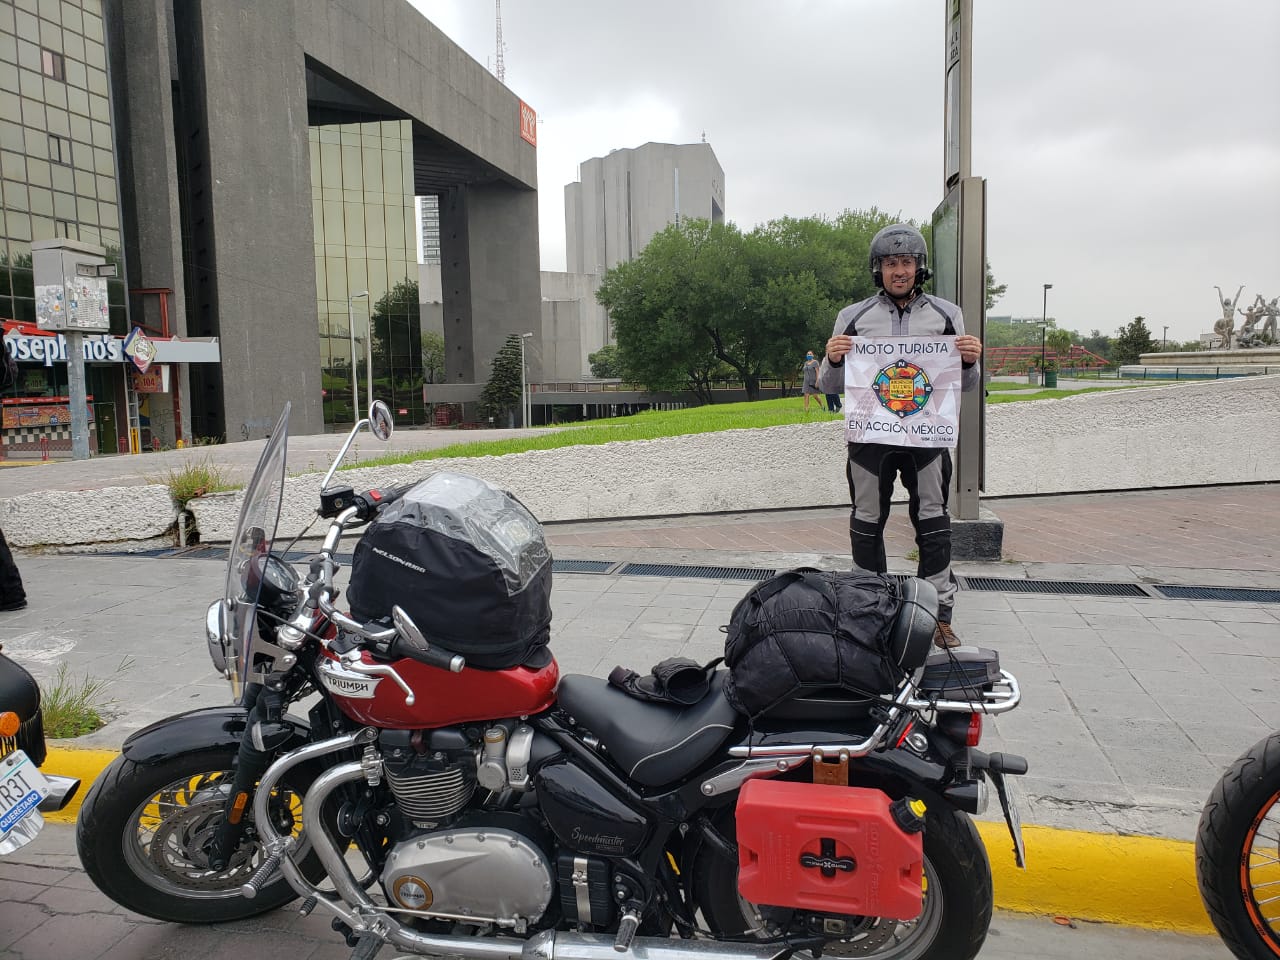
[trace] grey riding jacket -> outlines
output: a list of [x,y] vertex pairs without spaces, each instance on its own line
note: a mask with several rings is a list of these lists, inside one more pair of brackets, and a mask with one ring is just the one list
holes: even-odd
[[[965,333],[961,310],[957,305],[932,295],[920,293],[901,310],[882,290],[877,295],[846,307],[838,313],[832,335],[842,334],[868,337],[961,335]],[[824,393],[844,393],[844,361],[834,365],[824,354],[818,377],[818,387]],[[962,370],[962,391],[977,389],[981,381],[980,360],[971,365],[964,364]]]

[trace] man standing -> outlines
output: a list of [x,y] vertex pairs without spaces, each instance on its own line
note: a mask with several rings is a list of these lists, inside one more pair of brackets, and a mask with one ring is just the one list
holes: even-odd
[[[869,443],[849,443],[846,471],[852,504],[850,528],[853,561],[856,568],[879,573],[887,572],[884,536],[895,479],[900,476],[909,496],[909,515],[915,531],[919,558],[917,575],[935,585],[939,596],[939,621],[934,640],[939,647],[957,647],[961,642],[951,627],[956,585],[951,569],[950,521],[947,506],[952,469],[950,451]],[[960,307],[919,289],[929,277],[926,242],[919,230],[908,224],[896,224],[878,231],[870,246],[869,266],[879,294],[839,311],[818,378],[822,392],[844,392],[844,357],[851,351],[854,336],[953,336],[962,362],[962,391],[975,390],[982,380],[978,363],[983,349],[979,338],[965,334]]]

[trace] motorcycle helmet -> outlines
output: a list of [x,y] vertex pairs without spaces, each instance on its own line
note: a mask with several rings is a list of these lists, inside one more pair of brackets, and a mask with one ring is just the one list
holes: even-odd
[[869,265],[875,285],[878,289],[883,289],[883,280],[879,261],[886,256],[915,255],[917,262],[915,283],[918,288],[929,279],[931,274],[927,267],[928,253],[926,242],[921,232],[915,227],[905,223],[899,223],[880,229],[872,239],[869,254]]

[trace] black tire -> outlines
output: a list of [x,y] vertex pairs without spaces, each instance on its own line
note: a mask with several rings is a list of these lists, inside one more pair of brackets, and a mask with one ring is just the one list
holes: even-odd
[[[881,923],[907,929],[896,943],[887,942],[875,952],[850,951],[858,957],[870,960],[972,960],[981,949],[991,922],[993,895],[990,867],[985,848],[970,818],[960,811],[940,807],[927,810],[924,840],[925,877],[927,881],[924,910],[918,920],[908,924]],[[725,937],[741,937],[749,931],[754,921],[744,911],[752,908],[737,893],[737,865],[704,844],[695,859],[693,881],[694,898],[714,934]],[[840,942],[830,942],[823,956],[843,956]],[[720,822],[725,837],[733,837],[733,821]]]
[[[241,896],[240,889],[264,858],[257,840],[245,840],[228,868],[218,873],[199,867],[199,841],[219,822],[237,750],[222,748],[194,754],[181,754],[154,765],[139,765],[122,756],[113,761],[94,783],[81,808],[77,823],[77,848],[84,869],[95,885],[115,902],[129,910],[162,921],[193,924],[218,923],[249,918],[277,908],[298,896],[283,877],[265,886],[253,900]],[[285,798],[292,808],[299,793]],[[153,841],[158,837],[165,839],[158,847]]]
[[[1280,934],[1258,903],[1256,884],[1268,884],[1280,880],[1280,731],[1258,742],[1230,766],[1213,790],[1201,814],[1196,839],[1196,871],[1199,890],[1206,909],[1221,938],[1236,957],[1246,960],[1275,960],[1280,957]],[[1280,887],[1280,882],[1263,890],[1263,899],[1272,897]],[[1270,843],[1265,853],[1258,852],[1259,841]],[[1275,918],[1280,914],[1274,904],[1267,908]]]

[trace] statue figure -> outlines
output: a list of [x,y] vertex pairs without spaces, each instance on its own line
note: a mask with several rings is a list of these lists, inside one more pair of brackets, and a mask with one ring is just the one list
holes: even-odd
[[1246,349],[1261,346],[1262,342],[1259,334],[1255,331],[1258,321],[1263,317],[1266,305],[1262,295],[1258,294],[1250,307],[1238,311],[1246,318],[1237,334],[1237,346]]
[[1280,343],[1280,337],[1277,333],[1277,320],[1280,316],[1280,309],[1277,305],[1280,297],[1273,297],[1271,301],[1266,303],[1259,294],[1259,300],[1264,302],[1259,314],[1266,320],[1260,335],[1268,337],[1273,345]]
[[1222,348],[1228,350],[1232,349],[1232,342],[1235,319],[1236,305],[1245,285],[1241,284],[1234,299],[1227,299],[1222,293],[1221,289],[1215,285],[1222,307],[1222,319],[1214,323],[1214,333],[1222,339]]

